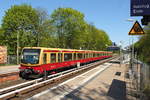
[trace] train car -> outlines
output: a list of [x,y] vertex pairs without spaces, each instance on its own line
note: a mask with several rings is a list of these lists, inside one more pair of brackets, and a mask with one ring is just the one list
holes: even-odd
[[26,79],[30,77],[39,77],[43,75],[44,75],[45,71],[47,74],[51,74],[71,68],[76,67],[77,63],[80,63],[81,65],[93,62],[95,61],[104,59],[112,57],[112,52],[102,51],[84,50],[67,49],[53,48],[34,47],[33,47],[24,47],[22,51],[21,62],[21,66],[19,67],[20,71],[19,76],[25,79]]

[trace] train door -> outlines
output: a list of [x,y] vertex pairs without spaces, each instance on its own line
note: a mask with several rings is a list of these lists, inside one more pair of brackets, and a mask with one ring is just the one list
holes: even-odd
[[73,59],[73,60],[77,60],[76,56],[77,58],[76,54],[77,55],[76,53],[72,53],[74,54]]

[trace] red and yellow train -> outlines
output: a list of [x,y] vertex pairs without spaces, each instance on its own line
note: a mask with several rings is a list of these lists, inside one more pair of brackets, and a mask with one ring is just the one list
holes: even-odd
[[45,71],[47,74],[51,74],[59,71],[63,71],[64,69],[76,67],[77,63],[84,64],[100,60],[112,57],[112,52],[102,51],[84,50],[68,49],[52,48],[34,47],[25,47],[22,52],[21,61],[21,65],[19,69],[20,69],[20,77],[24,78],[28,78],[31,76],[39,76],[44,75]]

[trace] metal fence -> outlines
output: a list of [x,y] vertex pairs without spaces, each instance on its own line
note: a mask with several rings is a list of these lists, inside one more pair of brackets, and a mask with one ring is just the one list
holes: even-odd
[[148,96],[146,92],[145,94],[145,90],[148,86],[149,87],[147,92],[148,92],[149,95],[150,93],[150,66],[144,63],[142,63],[142,62],[135,59],[134,58],[134,63],[132,68],[133,74],[133,83],[137,92],[138,99],[139,97],[140,99],[141,100],[148,100]]
[[150,66],[146,64],[141,64],[141,69],[140,80],[141,78],[140,90],[145,91],[143,90],[147,87],[149,87],[150,90]]
[[11,65],[16,64],[17,64],[17,56],[15,55],[8,55],[7,58],[7,64],[11,64],[9,65],[13,64]]

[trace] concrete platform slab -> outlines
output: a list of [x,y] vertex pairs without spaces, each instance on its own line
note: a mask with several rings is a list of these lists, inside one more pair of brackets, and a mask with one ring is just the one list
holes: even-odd
[[[103,65],[101,65],[93,69],[92,70],[80,75],[76,77],[66,81],[63,83],[62,83],[55,87],[49,89],[30,98],[27,100],[114,100],[116,99],[112,97],[107,95],[113,79],[116,79],[124,81],[124,76],[125,66],[121,66],[121,68],[119,64],[113,64],[107,63]],[[116,72],[119,72],[117,71],[121,72],[121,75],[119,76],[115,75]]]
[[19,71],[19,66],[21,65],[13,65],[11,66],[0,66],[0,74],[10,73],[11,72],[15,72]]

